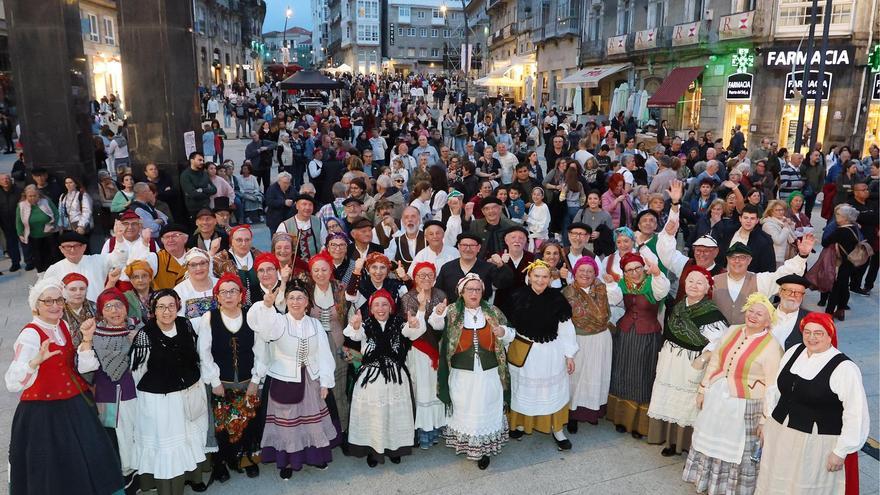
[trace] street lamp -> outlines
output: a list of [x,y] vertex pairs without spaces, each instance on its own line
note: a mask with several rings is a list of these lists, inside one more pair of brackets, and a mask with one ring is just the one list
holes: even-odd
[[285,20],[283,32],[282,64],[286,67],[288,62],[289,58],[287,43],[286,39],[287,27],[288,20],[292,17],[293,13],[292,9],[288,6],[285,11]]

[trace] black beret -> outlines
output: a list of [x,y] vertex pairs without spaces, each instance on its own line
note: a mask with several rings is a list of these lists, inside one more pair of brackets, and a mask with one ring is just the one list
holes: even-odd
[[435,226],[440,227],[444,232],[446,229],[446,225],[442,222],[435,220],[429,220],[423,224],[423,231],[427,230],[427,228],[431,226]]
[[177,223],[172,223],[165,225],[161,228],[160,233],[160,237],[164,236],[166,233],[173,232],[178,232],[183,233],[189,235],[189,231],[186,227],[181,224]]
[[480,208],[484,208],[486,206],[491,204],[495,204],[503,207],[503,203],[497,198],[493,196],[492,196],[485,198],[481,201],[480,206]]
[[516,226],[509,227],[504,233],[505,238],[508,234],[509,234],[513,232],[519,232],[523,233],[528,239],[529,234],[528,230],[524,227],[520,225],[514,225]]
[[808,289],[812,289],[813,287],[812,283],[804,277],[797,275],[793,274],[789,274],[780,278],[776,280],[777,285],[790,284],[795,284],[803,286]]
[[752,257],[752,252],[750,248],[746,245],[740,242],[736,242],[727,249],[726,256],[730,256],[736,254],[745,254]]
[[88,239],[84,236],[75,231],[65,231],[59,235],[59,245],[68,242],[75,242],[83,244],[88,244]]
[[460,242],[464,239],[470,239],[475,241],[482,246],[483,241],[480,237],[473,233],[469,232],[462,232],[457,236],[456,243],[456,248]]
[[363,228],[373,228],[373,223],[368,219],[364,217],[358,217],[350,222],[350,230],[353,230]]
[[567,227],[567,232],[569,232],[574,229],[582,229],[589,233],[593,232],[593,229],[588,225],[582,222],[574,222]]

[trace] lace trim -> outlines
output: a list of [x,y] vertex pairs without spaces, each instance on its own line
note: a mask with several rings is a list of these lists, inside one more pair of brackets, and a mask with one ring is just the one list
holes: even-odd
[[466,454],[467,458],[473,460],[479,460],[482,456],[496,455],[500,453],[502,446],[508,442],[509,438],[509,432],[506,418],[505,418],[502,429],[485,435],[471,435],[457,431],[450,427],[445,427],[443,436],[446,440],[446,446],[455,449],[456,454]]

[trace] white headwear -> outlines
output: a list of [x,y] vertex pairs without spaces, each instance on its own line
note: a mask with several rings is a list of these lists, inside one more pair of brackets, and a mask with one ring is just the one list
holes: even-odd
[[47,289],[55,288],[62,292],[63,290],[63,284],[59,279],[50,277],[44,277],[36,282],[30,289],[28,297],[28,302],[32,311],[36,311],[38,299]]
[[468,273],[462,278],[458,281],[457,286],[457,291],[459,295],[462,295],[465,287],[468,282],[475,280],[480,283],[481,289],[485,290],[485,285],[483,281],[480,276],[474,273]]
[[199,248],[193,247],[186,252],[184,256],[184,266],[188,265],[192,260],[199,258],[203,258],[210,262],[210,257],[208,253],[204,250]]

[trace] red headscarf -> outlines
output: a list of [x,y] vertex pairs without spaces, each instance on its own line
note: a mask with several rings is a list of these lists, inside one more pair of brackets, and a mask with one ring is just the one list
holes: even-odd
[[637,262],[644,266],[645,266],[645,262],[642,256],[635,252],[631,252],[622,256],[619,263],[620,268],[623,272],[625,270],[625,266],[633,262]]
[[393,314],[396,310],[396,306],[393,299],[391,294],[383,288],[376,291],[369,299],[368,303],[368,307],[371,310],[372,305],[375,300],[384,298],[388,301],[391,307],[390,313]]
[[392,266],[391,262],[387,256],[382,253],[378,252],[374,252],[367,255],[365,260],[364,267],[368,269],[372,265],[376,263],[381,263],[386,265],[390,270]]
[[694,264],[685,269],[680,278],[683,282],[686,280],[690,273],[695,272],[699,273],[707,279],[709,287],[708,292],[706,298],[710,299],[713,297],[714,279],[711,273],[706,269],[695,264]]
[[325,249],[320,252],[316,255],[311,258],[308,262],[308,268],[310,273],[314,265],[321,261],[325,262],[329,265],[330,269],[330,275],[332,280],[333,276],[333,271],[334,265],[333,260],[328,251]]
[[213,295],[215,299],[217,299],[221,285],[227,282],[234,282],[238,287],[241,294],[241,302],[244,306],[246,299],[246,290],[240,278],[237,273],[229,272],[224,272],[213,288]]
[[838,342],[836,328],[831,315],[823,312],[811,312],[802,318],[799,327],[799,331],[803,333],[805,326],[810,323],[814,323],[823,327],[830,337],[832,346],[836,348],[838,347]]
[[77,281],[83,282],[87,287],[89,284],[88,279],[84,275],[75,272],[71,272],[66,275],[62,278],[62,282],[65,286]]
[[96,303],[96,315],[98,319],[103,319],[103,308],[105,304],[114,300],[120,301],[124,306],[127,314],[129,307],[128,301],[122,292],[114,287],[104,290],[98,297]]
[[240,224],[240,225],[230,228],[228,237],[229,237],[230,241],[233,237],[238,231],[243,229],[246,230],[253,236],[253,234],[251,230],[250,225],[246,224]]
[[413,276],[416,276],[420,270],[425,269],[429,269],[436,274],[436,266],[430,262],[424,261],[416,264],[413,269]]
[[264,252],[256,256],[253,266],[254,271],[258,270],[260,265],[267,262],[272,264],[275,268],[280,270],[280,262],[277,257],[277,256],[269,252]]

